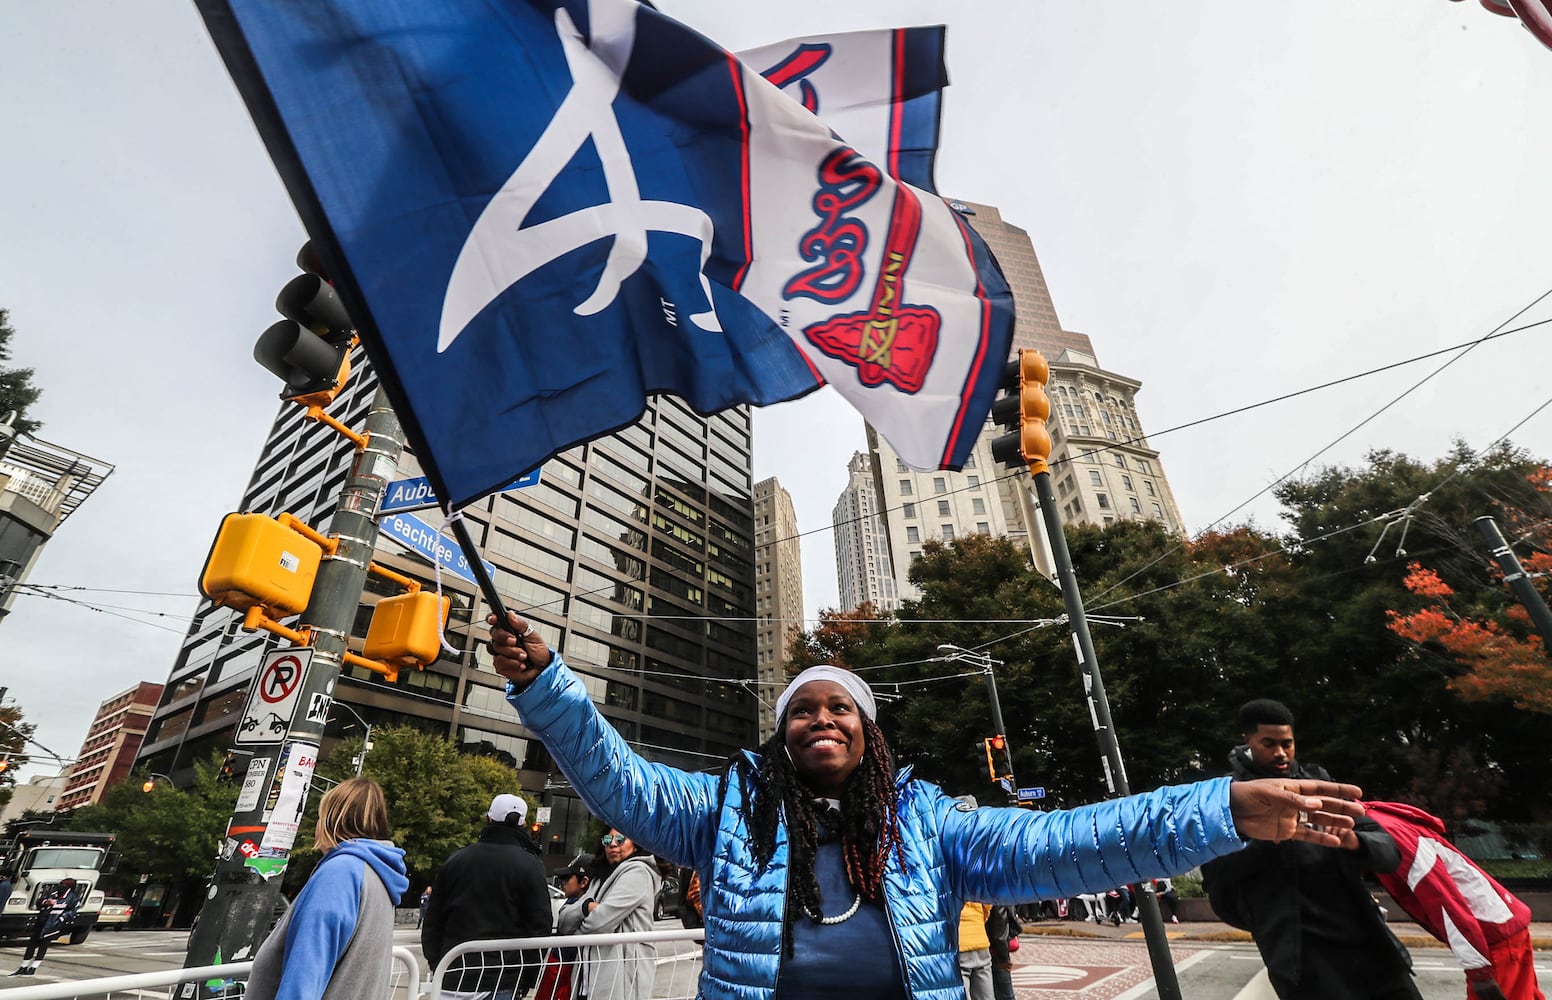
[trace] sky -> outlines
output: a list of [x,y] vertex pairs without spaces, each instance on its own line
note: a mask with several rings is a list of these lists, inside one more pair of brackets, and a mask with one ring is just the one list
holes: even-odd
[[[1539,455],[1551,454],[1552,412],[1530,416],[1552,393],[1552,325],[1503,337],[1476,348],[1396,404],[1385,407],[1450,355],[1168,434],[1165,429],[1484,336],[1551,289],[1552,55],[1514,22],[1447,0],[1304,0],[1296,5],[1138,0],[1120,4],[1009,0],[782,0],[659,0],[659,7],[734,51],[824,31],[946,23],[949,75],[936,180],[942,194],[994,205],[1032,235],[1063,327],[1091,336],[1103,366],[1142,381],[1136,404],[1193,534],[1221,521],[1280,525],[1267,485],[1305,465],[1356,464],[1374,447],[1437,459],[1458,439],[1479,450],[1523,422],[1512,439]],[[141,680],[164,681],[197,600],[194,583],[220,518],[237,504],[277,407],[277,382],[250,358],[305,234],[191,2],[88,0],[42,4],[0,0],[0,302],[16,331],[11,365],[35,367],[41,437],[116,465],[114,474],[50,541],[29,582],[90,590],[64,592],[99,609],[23,596],[0,626],[0,680],[50,750],[73,757],[99,701]],[[831,390],[755,414],[755,480],[774,475],[791,492],[802,531],[806,614],[838,603],[829,519],[852,453],[865,448],[862,421]],[[1517,322],[1552,319],[1552,297]]]

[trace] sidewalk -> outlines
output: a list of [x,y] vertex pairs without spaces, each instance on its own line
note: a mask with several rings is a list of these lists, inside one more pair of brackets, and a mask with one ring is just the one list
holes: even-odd
[[[1084,920],[1045,920],[1023,923],[1023,936],[1041,936],[1091,938],[1099,940],[1142,939],[1143,931],[1139,923],[1124,923],[1118,927],[1108,922],[1100,924]],[[1194,921],[1164,925],[1169,940],[1201,942],[1251,942],[1250,934],[1221,922]],[[1407,948],[1447,948],[1444,944],[1410,921],[1391,922],[1390,928]],[[1538,951],[1552,951],[1552,923],[1538,922],[1530,925],[1533,948]]]

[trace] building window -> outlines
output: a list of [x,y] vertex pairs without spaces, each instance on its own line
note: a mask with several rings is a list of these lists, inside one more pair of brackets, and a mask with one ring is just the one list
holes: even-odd
[[910,543],[918,543],[920,540],[918,526],[912,525],[907,527],[907,541]]
[[899,481],[900,495],[907,496],[913,495],[913,491],[912,482],[906,478]]
[[909,560],[913,562],[921,558],[922,554],[921,550],[911,550],[909,553]]
[[1101,473],[1097,470],[1089,470],[1091,484],[1098,486],[1103,484]]
[[982,515],[986,514],[985,507],[985,501],[981,498],[973,498],[972,502],[973,514]]
[[944,524],[942,527],[942,536],[944,541],[952,541],[955,537],[955,530],[953,524]]
[[1110,509],[1110,503],[1107,494],[1101,493],[1096,494],[1097,503],[1100,509]]
[[1153,502],[1151,505],[1154,515],[1161,520],[1163,520],[1163,512],[1159,503]]
[[901,459],[897,457],[896,464],[898,473],[906,473],[909,471],[909,467]]
[[1109,515],[1103,517],[1103,523],[1107,525],[1114,523],[1115,519],[1113,516],[1107,516]]
[[1129,491],[1136,491],[1130,476],[1123,474],[1121,477],[1124,488]]
[[1156,496],[1155,488],[1153,484],[1150,480],[1144,480],[1143,483],[1146,491],[1149,496]]
[[971,489],[979,489],[981,485],[980,477],[976,475],[971,475],[967,477],[968,487]]
[[1143,459],[1136,459],[1135,461],[1139,471],[1146,473],[1151,473],[1151,468],[1148,461]]
[[902,509],[903,517],[909,519],[914,519],[916,516],[916,505],[913,503],[904,503]]
[[950,512],[950,502],[942,499],[937,502],[939,516],[949,516]]
[[946,492],[946,481],[945,477],[934,477],[933,484],[935,494],[942,494]]
[[977,468],[976,463],[975,456],[973,453],[968,456],[963,468],[968,469]]
[[1114,455],[1115,464],[1121,468],[1126,468],[1125,458],[1121,453],[1117,452]]
[[1128,498],[1130,507],[1133,512],[1139,514],[1142,512],[1140,501],[1135,497]]
[[985,534],[989,534],[989,524],[986,522],[977,522],[976,528],[978,533]]

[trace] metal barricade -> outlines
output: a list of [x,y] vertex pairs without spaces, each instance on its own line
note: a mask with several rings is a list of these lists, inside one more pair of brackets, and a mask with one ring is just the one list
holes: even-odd
[[[576,949],[577,956],[570,970],[573,976],[587,977],[595,993],[617,976],[638,984],[650,977],[650,996],[656,1000],[694,1000],[699,977],[704,929],[679,929],[641,932],[555,936],[465,942],[450,949],[438,963],[428,982],[427,1000],[445,1000],[530,983],[529,1000],[554,1000],[555,994],[544,985],[558,968],[565,950]],[[579,992],[574,982],[569,995],[575,997]]]
[[[231,1000],[242,997],[252,966],[251,960],[208,967],[170,969],[162,971],[56,983],[31,985],[0,990],[5,1000],[112,1000],[116,998],[163,998],[167,1000]],[[421,994],[420,963],[405,947],[394,947],[392,954],[393,966],[387,1000],[414,1000]]]

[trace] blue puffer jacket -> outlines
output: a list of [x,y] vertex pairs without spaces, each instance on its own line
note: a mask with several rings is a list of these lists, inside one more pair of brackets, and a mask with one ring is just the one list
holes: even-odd
[[[965,809],[932,784],[910,779],[907,770],[898,777],[898,810],[906,864],[891,854],[885,877],[886,908],[912,1000],[962,1000],[964,993],[958,968],[957,931],[963,900],[1010,903],[1062,897],[1179,873],[1244,846],[1231,819],[1227,777],[1054,813],[1001,808]],[[594,709],[584,686],[557,658],[523,693],[507,692],[525,725],[541,739],[592,812],[654,854],[697,869],[702,880],[706,942],[699,996],[712,1000],[772,1000],[778,978],[787,874],[787,834],[779,827],[774,857],[763,869],[753,854],[744,806],[748,792],[737,772],[728,778],[683,771],[641,759]]]

